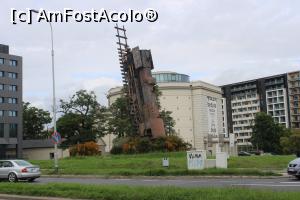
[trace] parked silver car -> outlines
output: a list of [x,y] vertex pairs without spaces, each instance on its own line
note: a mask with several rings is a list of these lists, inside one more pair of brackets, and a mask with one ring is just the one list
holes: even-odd
[[24,160],[0,160],[0,178],[3,179],[8,179],[8,181],[12,182],[16,182],[19,180],[27,180],[31,182],[40,177],[41,173],[40,172],[40,168],[37,166],[35,166],[28,162]]
[[298,158],[292,161],[288,164],[287,173],[290,175],[292,175],[298,178],[299,180],[300,178],[300,158]]

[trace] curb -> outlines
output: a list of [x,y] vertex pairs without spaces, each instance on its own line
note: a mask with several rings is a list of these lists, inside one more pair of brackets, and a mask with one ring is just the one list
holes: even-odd
[[[73,200],[68,198],[51,197],[43,197],[33,196],[17,195],[4,194],[0,194],[0,199],[13,200]],[[82,199],[75,199],[78,200],[84,200]]]
[[184,179],[230,179],[272,179],[287,178],[292,177],[284,174],[281,175],[283,176],[208,176],[210,175],[204,176],[111,176],[83,175],[43,175],[40,177],[45,178],[72,178],[91,179],[173,179],[177,180]]

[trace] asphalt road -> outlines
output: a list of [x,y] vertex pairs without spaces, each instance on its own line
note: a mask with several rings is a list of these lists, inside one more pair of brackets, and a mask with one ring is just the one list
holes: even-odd
[[265,188],[277,190],[292,191],[300,191],[300,181],[293,178],[259,178],[261,179],[253,178],[207,178],[203,177],[199,178],[180,178],[180,177],[172,179],[139,178],[137,179],[116,179],[94,178],[50,178],[42,177],[38,179],[32,184],[57,183],[69,183],[92,184],[124,185],[141,186],[167,186],[190,187],[234,187],[257,188]]

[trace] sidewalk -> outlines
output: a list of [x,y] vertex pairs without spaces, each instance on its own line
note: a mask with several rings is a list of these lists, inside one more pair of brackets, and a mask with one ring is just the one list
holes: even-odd
[[[68,198],[51,197],[38,197],[34,196],[14,195],[4,194],[0,194],[0,200],[73,200]],[[78,200],[84,200],[82,199],[75,199]]]

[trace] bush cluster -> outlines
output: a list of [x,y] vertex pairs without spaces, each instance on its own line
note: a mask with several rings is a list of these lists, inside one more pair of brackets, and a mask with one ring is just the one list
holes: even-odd
[[114,139],[113,144],[111,151],[112,154],[119,154],[123,153],[128,154],[140,153],[144,153],[156,151],[183,151],[187,150],[191,148],[190,144],[183,141],[180,137],[176,136],[165,136],[167,137],[163,137],[152,139],[148,137],[122,137]]
[[99,145],[95,142],[94,141],[90,141],[88,142],[83,143],[75,145],[74,145],[69,148],[70,156],[86,156],[99,155],[100,153],[99,149]]

